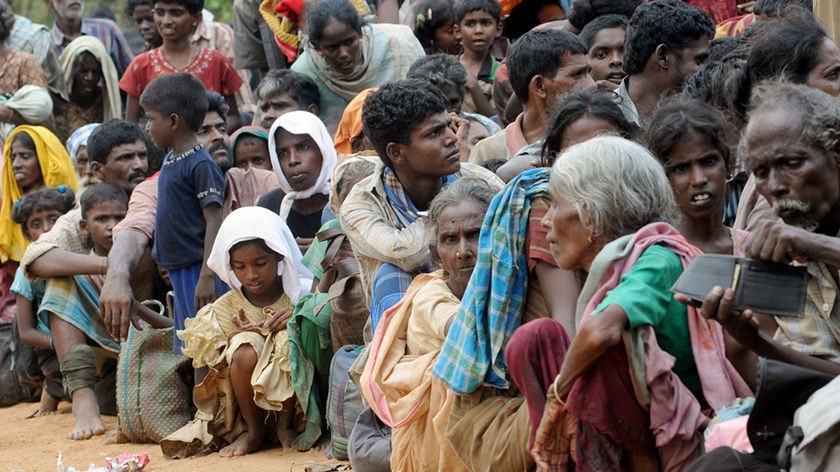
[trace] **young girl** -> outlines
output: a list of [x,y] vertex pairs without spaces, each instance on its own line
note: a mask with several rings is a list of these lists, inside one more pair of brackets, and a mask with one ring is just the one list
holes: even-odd
[[416,14],[413,32],[423,47],[427,55],[439,53],[450,54],[460,54],[462,45],[455,35],[455,18],[451,3],[446,0],[421,0],[413,7]]
[[[269,425],[276,425],[277,440],[285,447],[290,447],[297,436],[293,421],[297,406],[290,373],[288,336],[285,328],[297,300],[310,290],[312,275],[301,263],[301,256],[294,239],[283,220],[275,213],[261,207],[243,207],[232,212],[221,225],[207,264],[232,290],[200,310],[195,318],[186,321],[186,329],[177,333],[185,342],[184,354],[193,359],[193,367],[210,366],[210,372],[194,393],[198,409],[196,420],[161,442],[164,452],[192,442],[192,431],[210,431],[214,436],[213,445],[219,439],[230,444],[218,452],[223,457],[244,455],[255,451],[262,445]],[[213,418],[208,424],[204,418]],[[216,415],[223,410],[226,415]]]
[[154,79],[161,75],[177,72],[188,72],[198,77],[209,91],[217,92],[223,96],[230,108],[227,125],[230,130],[238,129],[242,124],[235,98],[235,92],[242,86],[243,82],[233,65],[223,54],[215,50],[197,47],[190,43],[190,36],[201,20],[201,12],[205,2],[201,0],[167,0],[155,2],[154,7],[155,24],[163,39],[162,46],[140,54],[133,60],[119,82],[120,88],[127,93],[125,119],[137,123],[140,117],[140,108],[139,99],[148,84]]
[[[38,366],[16,365],[16,371],[26,383],[43,383],[38,415],[54,414],[59,401],[65,397],[62,386],[62,379],[46,312],[38,315],[38,307],[45,291],[46,280],[31,283],[24,277],[22,271],[18,267],[10,291],[16,296],[17,322],[20,338],[24,344],[35,347],[34,356]],[[56,188],[46,188],[28,193],[15,203],[12,215],[14,222],[21,225],[23,235],[30,241],[35,241],[43,233],[50,231],[56,220],[75,206],[75,196],[73,191],[65,185],[61,185]]]

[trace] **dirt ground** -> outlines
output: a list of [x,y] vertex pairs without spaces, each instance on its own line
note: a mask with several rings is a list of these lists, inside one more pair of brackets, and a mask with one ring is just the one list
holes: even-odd
[[[98,466],[105,466],[105,457],[114,457],[122,453],[148,454],[150,460],[144,472],[210,471],[239,472],[265,471],[290,472],[303,472],[309,463],[328,465],[349,464],[327,459],[322,452],[314,451],[303,453],[293,450],[271,449],[236,458],[221,458],[216,454],[177,460],[170,460],[163,457],[157,444],[103,444],[101,435],[85,441],[74,441],[66,438],[74,423],[71,407],[68,403],[60,403],[58,414],[41,417],[30,417],[37,409],[37,403],[25,403],[6,408],[0,408],[0,472],[33,472],[56,471],[58,452],[62,452],[64,465],[73,467],[80,471],[86,471],[92,463]],[[103,416],[108,432],[116,431],[117,417]]]

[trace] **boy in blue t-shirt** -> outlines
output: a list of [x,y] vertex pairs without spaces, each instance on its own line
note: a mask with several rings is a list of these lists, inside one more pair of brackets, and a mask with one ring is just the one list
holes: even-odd
[[[169,150],[163,161],[158,182],[158,199],[152,256],[159,265],[168,271],[175,295],[174,319],[176,330],[183,330],[185,319],[194,317],[198,309],[216,298],[215,276],[206,263],[222,219],[223,194],[225,182],[221,171],[205,148],[198,143],[196,133],[200,128],[208,108],[208,101],[205,87],[199,79],[188,73],[175,73],[158,77],[147,86],[140,99],[148,120],[146,127],[157,147]],[[179,353],[184,344],[175,336],[175,351]]]

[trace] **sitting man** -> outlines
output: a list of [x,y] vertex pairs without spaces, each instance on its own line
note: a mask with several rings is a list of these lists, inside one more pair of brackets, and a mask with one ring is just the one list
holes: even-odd
[[387,84],[367,96],[362,113],[363,129],[382,162],[371,175],[355,185],[342,205],[339,217],[341,225],[351,242],[355,254],[361,265],[362,278],[368,298],[374,289],[379,293],[371,310],[371,320],[375,323],[384,311],[401,298],[414,274],[432,270],[429,248],[430,238],[423,218],[430,202],[444,186],[462,176],[473,176],[490,182],[496,187],[501,187],[501,181],[487,170],[460,161],[458,137],[452,125],[452,118],[447,112],[448,103],[442,93],[433,84],[415,79],[408,79]]
[[590,66],[586,46],[580,38],[568,32],[551,29],[541,29],[526,33],[511,47],[507,60],[511,84],[518,99],[522,102],[523,112],[503,130],[477,143],[470,155],[470,162],[480,164],[492,159],[502,159],[507,160],[521,152],[538,156],[556,98],[577,89],[595,89],[596,85],[590,73]]
[[628,25],[625,38],[623,67],[627,74],[616,92],[616,101],[627,119],[641,128],[646,127],[663,95],[681,89],[687,77],[696,72],[708,56],[708,46],[715,33],[715,24],[709,15],[702,10],[688,5],[681,0],[664,0],[651,3],[643,3],[635,11]]

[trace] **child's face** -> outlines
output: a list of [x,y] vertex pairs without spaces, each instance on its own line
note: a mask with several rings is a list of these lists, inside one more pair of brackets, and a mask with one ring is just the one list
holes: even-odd
[[193,29],[200,19],[200,12],[194,14],[190,14],[185,6],[177,3],[168,3],[159,1],[154,3],[154,21],[160,34],[164,41],[171,41],[180,40],[188,37],[192,33]]
[[293,134],[279,127],[275,133],[275,144],[277,156],[283,173],[291,188],[295,191],[303,191],[315,185],[320,174],[322,165],[322,157],[320,149],[312,137],[307,134]]
[[454,18],[445,24],[439,27],[435,30],[434,43],[434,47],[440,52],[448,54],[459,54],[461,50],[461,44],[455,33],[455,21]]
[[156,147],[168,150],[172,148],[172,142],[173,132],[170,117],[164,116],[156,110],[145,110],[147,121],[145,127]]
[[55,222],[62,214],[62,213],[54,209],[43,209],[33,212],[26,222],[26,232],[30,240],[33,241],[37,240],[41,234],[45,233],[51,230]]
[[246,170],[253,168],[257,168],[267,170],[272,170],[272,166],[266,141],[260,138],[250,138],[242,137],[237,142],[234,152],[234,165],[239,168]]
[[465,50],[469,50],[473,52],[486,54],[489,50],[497,36],[500,34],[500,26],[489,12],[481,11],[473,11],[465,15],[457,26],[456,31],[456,37],[461,40]]
[[80,221],[80,227],[83,232],[89,234],[94,245],[95,251],[99,255],[107,255],[113,245],[112,232],[114,226],[125,218],[127,208],[124,203],[114,200],[109,200],[92,205],[86,212],[86,218]]
[[238,247],[230,252],[230,261],[233,272],[242,285],[242,290],[253,296],[262,297],[279,296],[281,293],[272,293],[278,290],[279,285],[276,283],[278,278],[277,271],[278,262],[282,260],[283,256],[265,250],[259,243],[253,242]]

